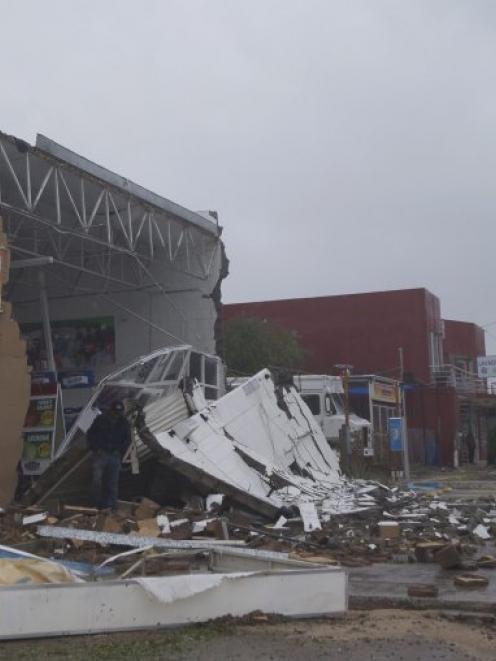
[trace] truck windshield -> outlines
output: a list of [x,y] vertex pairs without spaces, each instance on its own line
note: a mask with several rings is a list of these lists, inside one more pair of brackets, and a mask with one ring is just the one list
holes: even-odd
[[309,394],[305,395],[301,395],[303,400],[304,400],[313,415],[320,415],[321,411],[320,402],[320,396],[316,394]]
[[332,396],[333,403],[336,410],[336,414],[342,414],[344,411],[344,404],[343,397],[341,394],[337,393],[333,393]]

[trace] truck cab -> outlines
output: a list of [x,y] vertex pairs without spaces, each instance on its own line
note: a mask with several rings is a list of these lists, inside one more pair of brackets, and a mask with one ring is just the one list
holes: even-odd
[[[296,375],[294,379],[294,383],[300,394],[317,421],[331,447],[339,449],[339,436],[346,419],[345,411],[343,382],[340,376],[320,375]],[[350,412],[349,417],[350,434],[362,446],[364,455],[370,455],[372,446],[369,421]]]

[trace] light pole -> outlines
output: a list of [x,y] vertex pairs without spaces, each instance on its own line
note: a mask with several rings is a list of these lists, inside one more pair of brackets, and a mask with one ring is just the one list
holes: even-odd
[[352,458],[352,451],[349,418],[350,411],[349,400],[349,383],[351,371],[353,369],[353,365],[349,364],[336,364],[335,367],[341,371],[342,380],[343,382],[344,398],[345,420],[344,428],[345,448],[345,461],[343,462],[347,469],[351,472]]
[[402,438],[404,476],[406,480],[410,480],[410,471],[408,447],[407,418],[406,420],[405,392],[404,385],[404,360],[403,349],[401,346],[398,350],[399,354],[400,366],[400,416],[402,419]]

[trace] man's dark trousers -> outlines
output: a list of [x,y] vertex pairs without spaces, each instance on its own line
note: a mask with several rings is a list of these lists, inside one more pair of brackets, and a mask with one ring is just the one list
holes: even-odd
[[95,505],[101,509],[115,509],[117,505],[119,475],[121,464],[121,457],[119,452],[108,452],[103,450],[93,451],[92,464],[92,490]]

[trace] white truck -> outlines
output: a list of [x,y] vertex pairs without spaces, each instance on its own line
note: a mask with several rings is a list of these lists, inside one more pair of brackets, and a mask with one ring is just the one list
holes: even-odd
[[[294,375],[293,380],[296,388],[319,424],[328,442],[333,449],[340,451],[340,431],[346,420],[344,401],[344,392],[342,378],[338,376],[322,375]],[[357,441],[363,449],[364,456],[373,456],[373,447],[371,425],[369,421],[350,412],[349,417],[350,436]],[[226,380],[231,388],[241,386],[249,377],[231,377]]]
[[[339,434],[346,420],[344,400],[344,392],[342,378],[338,376],[322,375],[298,375],[293,377],[294,383],[300,394],[319,424],[330,445],[334,448],[339,449]],[[371,423],[367,420],[349,412],[350,435],[362,445],[364,455],[369,456],[373,454],[372,448]]]

